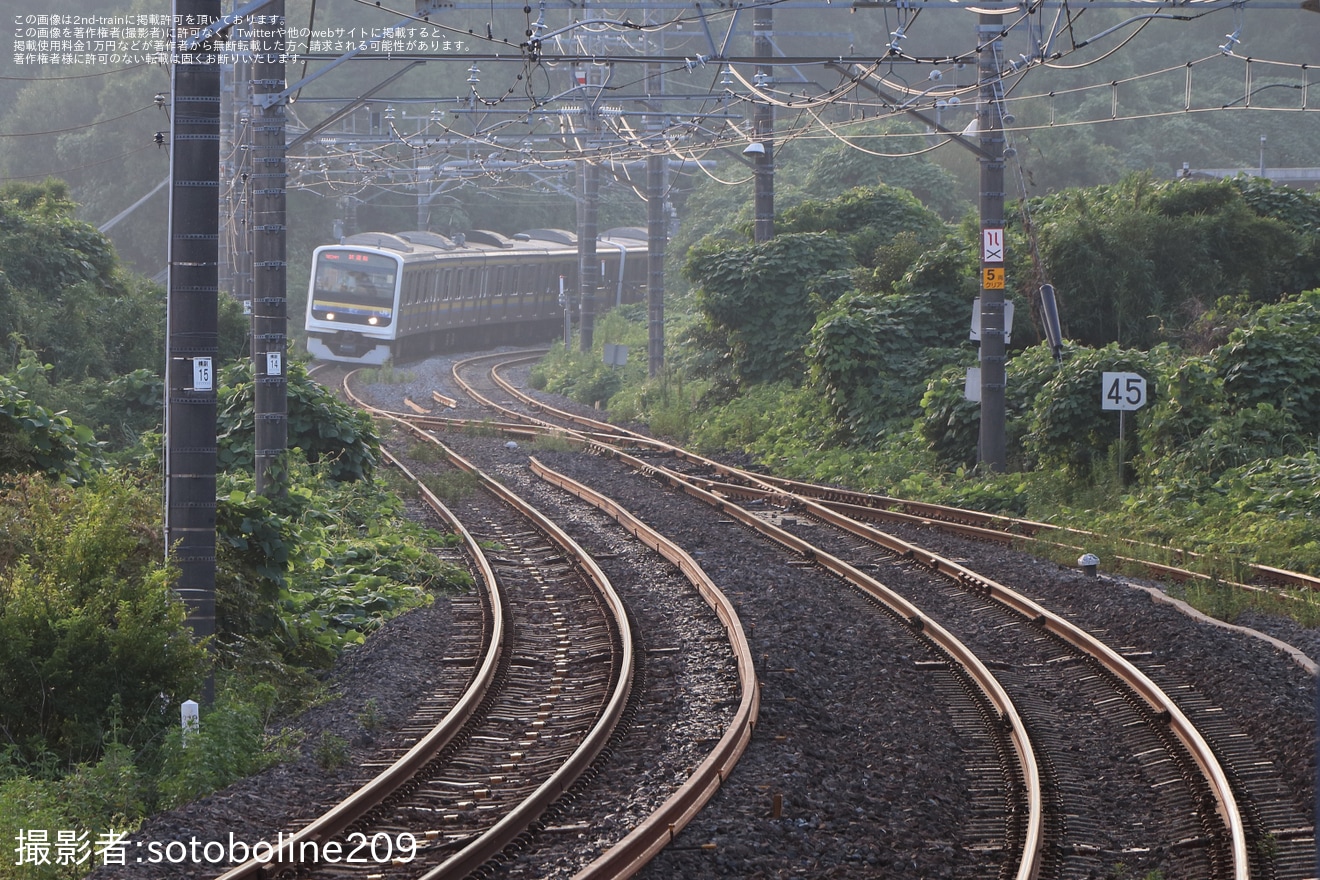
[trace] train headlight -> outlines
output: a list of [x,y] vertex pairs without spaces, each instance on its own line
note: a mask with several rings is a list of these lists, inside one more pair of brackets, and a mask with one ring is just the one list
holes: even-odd
[[378,324],[379,320],[377,316],[373,316],[368,319],[368,324],[374,326]]
[[327,312],[325,315],[325,320],[330,321],[335,321],[336,317],[335,313],[331,312]]

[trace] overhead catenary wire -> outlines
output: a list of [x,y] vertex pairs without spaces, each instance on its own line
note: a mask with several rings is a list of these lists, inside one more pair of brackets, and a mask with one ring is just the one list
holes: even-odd
[[0,138],[36,137],[69,133],[95,127],[124,119],[154,107],[154,102],[117,116],[97,120],[80,125],[57,129],[27,132],[5,133],[0,133]]
[[0,75],[0,81],[23,82],[54,82],[70,80],[77,80],[112,76],[157,65],[152,62],[140,62],[122,67],[118,67],[94,72],[66,75],[46,75],[27,77]]
[[[830,121],[823,112],[830,107],[838,107],[876,119],[892,114],[893,109],[881,103],[857,101],[855,80],[848,80],[819,94],[791,92],[781,88],[757,86],[737,69],[733,70],[747,94],[738,94],[710,88],[707,105],[691,115],[699,116],[709,111],[727,112],[742,103],[764,101],[781,108],[806,111],[799,124],[777,126],[776,139],[795,140],[825,136],[878,156],[918,155],[931,149],[897,152],[870,150],[856,141],[850,141],[840,123]],[[485,108],[510,105],[521,84],[527,117],[539,113],[555,114],[555,108],[537,94],[547,92],[552,76],[544,56],[531,58],[520,40],[500,36],[492,27],[461,29],[435,22],[430,16],[413,16],[367,0],[355,2],[432,25],[471,40],[498,46],[519,44],[520,52],[495,62],[518,61],[521,71],[499,98],[489,98],[472,89],[471,99]],[[625,123],[606,122],[603,130],[619,136],[617,143],[570,144],[547,150],[537,145],[537,155],[525,155],[528,167],[586,157],[594,160],[623,162],[632,161],[662,150],[685,161],[693,160],[702,149],[695,146],[696,132],[683,133],[671,125],[678,140],[658,141],[650,134],[640,139]],[[391,123],[390,130],[395,142],[365,145],[350,161],[352,166],[377,179],[392,174],[398,175],[401,187],[407,187],[408,163],[433,161],[440,156],[427,141],[428,135],[407,134],[400,124]],[[464,131],[462,125],[445,127],[444,137],[464,140],[479,149],[492,149],[509,161],[516,161],[517,153],[506,153],[514,147],[499,140],[507,135],[516,138],[512,121],[482,120],[479,131]],[[594,19],[579,23],[580,32],[575,38],[581,43],[588,31],[595,35],[611,33],[623,39],[632,33],[661,31],[676,24],[696,20],[700,17],[681,13],[667,20],[641,25],[626,18]],[[1049,127],[1154,118],[1173,112],[1184,112],[1191,101],[1184,101],[1184,109],[1162,113],[1123,114],[1116,109],[1105,118],[1061,123],[1052,120]],[[905,35],[913,30],[920,16],[921,9],[895,12],[894,32]],[[928,61],[917,54],[904,55],[899,39],[894,40],[896,51],[881,61],[893,72],[896,62],[913,63]],[[1005,88],[1005,101],[1044,99],[1043,95],[1012,95],[1022,84],[1020,77]],[[1124,84],[1134,78],[1059,91],[1048,97],[1052,100],[1065,94],[1081,94],[1081,88],[1117,88],[1115,83]],[[598,87],[595,98],[597,102],[610,90],[626,91],[627,85],[643,78],[622,77],[617,85]],[[546,33],[543,7],[540,19],[533,25],[530,5],[526,7],[528,28],[538,35]],[[886,77],[885,82],[907,95],[920,94],[916,89]],[[626,57],[592,56],[613,67],[633,60]],[[1023,11],[1016,21],[1024,21],[1042,11],[1043,4],[1036,4]],[[975,49],[940,57],[946,60],[969,59],[975,54]],[[1071,67],[1054,63],[1048,65],[1060,69],[1080,69],[1097,62],[1093,60]],[[867,137],[893,139],[911,134],[881,133]],[[692,69],[691,63],[675,61],[670,70]],[[732,10],[705,11],[708,17],[731,15]],[[1095,43],[1095,36],[1074,44],[1083,46]],[[413,151],[411,156],[396,155],[400,147]],[[1071,28],[1078,17],[1070,13],[1066,25]],[[1151,21],[1141,21],[1136,33],[1141,33]],[[1055,61],[1072,53],[1071,49],[1053,56]],[[528,137],[537,136],[537,128],[529,124]],[[1014,129],[1027,132],[1038,126],[1023,125]],[[1129,44],[1135,33],[1125,37],[1118,48]],[[619,93],[619,102],[638,97]],[[545,82],[533,82],[533,72]],[[1033,66],[1043,63],[1041,59],[1032,59]],[[1007,24],[1005,32],[1015,26]],[[699,59],[701,65],[710,59]]]
[[157,153],[161,152],[153,145],[144,146],[92,162],[56,170],[50,170],[34,174],[0,176],[0,182],[23,180],[40,180],[53,177],[61,177],[78,172],[108,164],[121,162],[129,157],[145,153]]

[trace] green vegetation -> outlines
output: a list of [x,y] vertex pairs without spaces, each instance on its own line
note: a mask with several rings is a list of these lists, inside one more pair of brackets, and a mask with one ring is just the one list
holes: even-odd
[[[963,398],[963,373],[977,358],[966,331],[976,286],[975,160],[954,149],[892,159],[893,136],[925,136],[911,120],[829,120],[852,143],[785,137],[776,149],[776,239],[753,243],[750,188],[675,177],[669,197],[686,222],[670,242],[667,364],[660,376],[647,377],[645,307],[628,306],[598,317],[594,353],[556,349],[533,373],[534,383],[708,451],[736,451],[781,474],[1014,514],[1196,550],[1217,579],[1185,588],[1186,596],[1229,618],[1249,605],[1224,585],[1249,561],[1320,572],[1320,354],[1320,200],[1257,180],[1170,183],[1173,167],[1253,166],[1266,133],[1272,166],[1308,164],[1313,143],[1289,113],[1162,114],[1183,101],[1188,74],[1128,82],[1127,74],[1164,67],[1170,57],[1201,58],[1223,28],[1213,17],[1166,40],[1131,41],[1108,68],[1041,71],[1032,84],[1062,89],[1123,78],[1123,121],[1087,127],[1065,123],[1111,116],[1115,93],[1091,90],[1059,108],[1043,88],[1013,107],[1027,129],[1014,143],[1033,241],[1019,211],[1009,219],[1009,295],[1018,309],[1008,367],[1009,473],[988,475],[975,468],[978,409]],[[245,353],[249,323],[227,297],[220,308],[217,636],[202,648],[189,638],[160,541],[160,439],[165,293],[120,262],[154,273],[163,265],[163,198],[114,229],[117,248],[83,218],[107,221],[163,179],[169,154],[148,145],[153,93],[169,90],[161,69],[146,65],[103,77],[7,77],[0,84],[5,130],[34,136],[0,156],[0,174],[29,181],[68,168],[70,180],[0,186],[0,668],[0,834],[16,841],[20,829],[130,829],[152,810],[186,801],[304,748],[326,767],[345,761],[347,743],[332,734],[307,744],[287,720],[318,693],[317,675],[391,616],[468,585],[466,574],[437,562],[427,549],[452,541],[410,523],[379,462],[376,428],[315,386],[296,363],[289,371],[289,453],[278,469],[282,493],[256,494],[251,473],[253,378]],[[485,186],[459,188],[430,204],[436,231],[573,226],[573,204],[553,193]],[[290,315],[311,249],[330,235],[332,189],[290,193]],[[1098,409],[1099,372],[1136,370],[1149,379],[1150,405],[1128,419],[1121,450],[1116,416]],[[374,188],[355,205],[358,228],[405,229],[417,224],[416,192]],[[1043,349],[1033,295],[1046,277],[1058,288],[1068,345],[1059,364]],[[1196,99],[1224,104],[1242,97],[1239,64],[1198,65]],[[219,694],[185,748],[177,709],[212,674]],[[606,186],[600,228],[639,223],[642,209],[627,186]],[[881,17],[858,15],[849,40],[883,46],[890,27]],[[1295,27],[1257,27],[1252,48],[1270,49],[1260,33],[1301,55]],[[603,365],[599,345],[628,344],[633,355],[621,369]],[[436,490],[453,501],[472,489],[468,477],[438,480]],[[1318,617],[1311,599],[1277,603],[1309,623]],[[49,865],[20,876],[75,877],[80,867]],[[1129,548],[1118,536],[1091,549],[1108,556]],[[463,70],[439,73],[466,94]],[[366,732],[380,723],[371,707],[358,720]],[[401,141],[400,168],[419,158]],[[1117,21],[1102,11],[1090,34]],[[1282,88],[1253,101],[1282,100]]]
[[106,474],[77,489],[49,482],[37,475],[25,476],[0,495],[5,527],[0,545],[0,709],[10,761],[30,766],[52,757],[67,764],[95,760],[109,727],[118,724],[120,741],[129,746],[151,740],[160,733],[161,708],[194,693],[201,681],[206,659],[184,628],[182,607],[173,599],[159,536],[147,526],[159,501],[125,475]]
[[[470,589],[470,576],[429,552],[453,540],[408,520],[401,500],[375,481],[380,442],[371,421],[314,384],[300,364],[289,367],[289,452],[277,470],[282,491],[259,495],[252,478],[253,419],[251,362],[241,357],[248,327],[232,302],[222,307],[218,429],[216,634],[206,646],[193,641],[162,544],[159,434],[162,408],[163,293],[123,270],[104,236],[74,219],[62,184],[0,187],[0,318],[10,335],[0,354],[0,816],[0,834],[15,842],[20,832],[68,830],[90,834],[132,829],[154,810],[187,802],[296,753],[303,737],[286,719],[318,697],[317,675],[392,616],[429,602],[437,592]],[[85,864],[3,865],[0,878],[78,877],[89,867]],[[179,724],[181,701],[199,698],[210,675],[219,695],[185,739]],[[345,761],[347,744],[323,738],[312,750],[327,766]]]
[[[1112,185],[1063,192],[1030,202],[1042,265],[1032,265],[1025,231],[1010,224],[1009,296],[1017,305],[1008,372],[1008,473],[981,473],[976,466],[979,406],[964,399],[964,373],[977,359],[966,333],[976,286],[975,223],[952,225],[885,187],[870,186],[782,211],[782,235],[761,245],[728,228],[689,249],[682,272],[694,287],[668,313],[673,356],[662,376],[649,380],[640,362],[615,372],[607,409],[611,419],[651,421],[659,431],[710,452],[746,453],[774,473],[1022,516],[1197,552],[1202,570],[1227,581],[1240,576],[1248,561],[1320,573],[1320,347],[1320,198],[1255,180],[1162,182],[1137,174]],[[532,374],[537,386],[584,399],[583,386],[598,394],[601,356],[556,348]],[[1118,414],[1100,409],[1101,372],[1136,371],[1148,380],[1149,406],[1128,416],[1121,450]],[[1051,358],[1033,312],[1033,294],[1042,270],[1057,288],[1067,341],[1061,363]],[[625,308],[600,320],[614,341],[645,348],[645,314]],[[1192,595],[1230,617],[1257,599],[1224,600],[1216,589],[1197,588]],[[1105,565],[1130,544],[1096,539]],[[1314,618],[1308,603],[1282,603],[1302,620]]]
[[465,470],[454,468],[439,473],[422,476],[421,481],[434,495],[447,505],[452,505],[471,495],[479,490],[480,482],[477,476]]
[[272,686],[264,684],[254,687],[251,693],[242,698],[234,689],[225,690],[197,730],[171,729],[163,740],[160,757],[161,769],[156,781],[157,797],[162,808],[182,805],[223,787],[232,781],[255,773],[285,758],[295,755],[300,733],[286,729],[274,734],[266,733],[266,724],[275,708],[276,692]]
[[[347,405],[312,382],[302,364],[291,363],[287,371],[287,446],[299,449],[308,461],[325,469],[333,481],[370,480],[380,456],[379,442],[369,416]],[[217,399],[218,462],[221,469],[251,471],[254,459],[252,363],[246,359],[229,365],[220,372]]]
[[318,766],[326,770],[338,769],[347,765],[350,758],[347,739],[327,731],[322,733],[313,749],[313,756]]

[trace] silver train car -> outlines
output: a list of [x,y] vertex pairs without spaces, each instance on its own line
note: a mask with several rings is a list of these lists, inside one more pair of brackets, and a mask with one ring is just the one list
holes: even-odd
[[[449,238],[432,232],[362,233],[314,250],[306,313],[307,347],[313,358],[364,365],[376,365],[426,356],[432,352],[547,339],[563,326],[562,289],[571,303],[578,299],[579,275],[576,235],[563,230],[535,229],[507,238],[495,232],[477,231]],[[597,238],[597,256],[603,268],[596,310],[644,299],[647,274],[647,243],[645,229],[623,228],[606,231]]]

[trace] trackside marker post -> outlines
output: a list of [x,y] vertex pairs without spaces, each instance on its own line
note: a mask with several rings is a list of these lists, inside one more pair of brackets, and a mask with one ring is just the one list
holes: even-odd
[[199,704],[193,700],[186,700],[181,705],[181,717],[182,739],[184,747],[188,745],[189,735],[199,732],[200,726]]
[[1120,419],[1119,426],[1119,449],[1118,474],[1120,486],[1124,483],[1123,472],[1125,456],[1125,412],[1138,410],[1145,405],[1147,398],[1147,386],[1146,379],[1138,374],[1125,372],[1102,372],[1102,410],[1118,410]]

